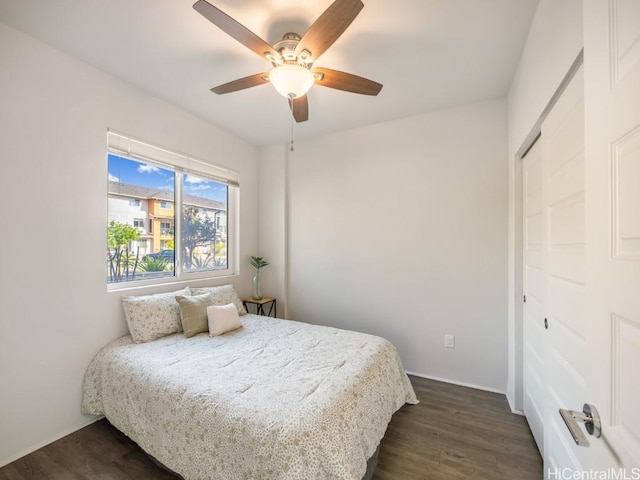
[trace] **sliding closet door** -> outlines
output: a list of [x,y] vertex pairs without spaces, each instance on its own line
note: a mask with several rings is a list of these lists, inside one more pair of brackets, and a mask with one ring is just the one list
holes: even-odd
[[545,320],[548,326],[548,369],[545,420],[545,475],[556,469],[570,468],[578,472],[583,468],[585,449],[575,444],[559,413],[559,409],[572,405],[583,405],[585,397],[585,325],[585,279],[586,275],[585,234],[584,92],[584,75],[580,68],[542,125],[543,188],[546,192],[545,213],[547,234],[545,256],[547,300]]
[[585,346],[585,215],[584,136],[583,76],[581,68],[571,81],[543,123],[541,137],[525,158],[523,166],[524,270],[524,290],[526,296],[523,319],[523,356],[524,406],[525,414],[544,459],[545,477],[557,469],[570,468],[576,470],[582,470],[584,452],[576,446],[568,432],[557,410],[584,400]]
[[543,213],[541,148],[539,140],[529,151],[523,161],[523,288],[526,293],[523,309],[523,378],[524,392],[523,405],[524,411],[540,452],[544,452],[545,369],[547,344],[546,333],[543,322],[546,300],[546,293],[543,249],[545,242],[545,233]]

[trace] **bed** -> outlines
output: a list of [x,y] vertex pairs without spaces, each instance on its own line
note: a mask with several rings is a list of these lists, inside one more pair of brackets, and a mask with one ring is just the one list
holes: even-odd
[[115,340],[100,351],[87,368],[83,387],[82,410],[85,414],[102,415],[163,465],[186,479],[240,479],[291,480],[304,479],[359,480],[371,474],[372,462],[367,463],[375,454],[393,413],[406,403],[417,403],[417,399],[394,346],[383,338],[351,331],[247,314],[242,317],[241,328],[213,337],[204,331],[188,338],[182,333],[175,333],[142,343],[135,343],[130,335]]

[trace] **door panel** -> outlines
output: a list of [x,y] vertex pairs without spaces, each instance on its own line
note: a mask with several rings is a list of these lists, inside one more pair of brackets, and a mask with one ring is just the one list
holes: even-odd
[[[536,265],[541,261],[541,256],[537,255],[533,255],[533,260],[529,264],[525,266],[524,279],[527,287],[526,291],[528,296],[529,303],[534,302],[542,305],[545,294],[545,277],[541,266]],[[543,313],[543,308],[538,309]],[[534,308],[531,304],[530,308]]]
[[610,10],[601,18],[605,19],[609,16],[611,33],[610,37],[611,45],[610,57],[611,72],[614,84],[623,79],[626,74],[635,70],[640,59],[640,32],[638,28],[640,24],[640,4],[635,0],[628,0],[624,1],[610,1],[608,6]]
[[640,259],[640,216],[638,212],[640,204],[640,187],[637,182],[640,176],[640,130],[636,129],[620,141],[613,144],[612,148],[613,206],[614,257]]
[[584,462],[584,450],[576,446],[557,410],[578,401],[583,401],[585,393],[585,328],[584,309],[586,272],[585,247],[584,123],[583,72],[581,68],[575,75],[542,125],[543,191],[546,191],[546,225],[548,233],[545,251],[546,283],[548,303],[546,307],[549,324],[549,348],[547,392],[545,415],[545,475],[549,474],[549,468],[566,468],[581,469]]
[[584,287],[586,277],[584,252],[568,251],[564,252],[554,251],[548,251],[549,274],[558,279],[562,279],[566,281],[573,282]]
[[567,163],[572,161],[577,155],[581,155],[584,149],[584,111],[581,103],[570,106],[574,109],[569,112],[563,112],[563,117],[559,122],[552,118],[548,117],[545,121],[547,124],[546,143],[549,150],[554,154],[547,159],[547,168],[549,179],[555,177],[558,173]]
[[567,367],[559,372],[575,372],[575,375],[571,374],[572,378],[575,378],[578,386],[581,388],[577,389],[582,394],[584,387],[584,378],[580,372],[585,372],[585,340],[583,336],[577,334],[568,328],[561,322],[554,322],[554,339],[556,350],[563,349],[563,356],[560,360],[567,363]]
[[584,219],[584,199],[583,195],[578,195],[549,206],[549,230],[550,236],[549,241],[550,249],[558,251],[562,251],[562,247],[572,247],[584,245],[584,232],[585,228]]
[[574,454],[571,443],[566,437],[563,426],[554,423],[550,429],[549,441],[553,448],[550,448],[545,459],[544,469],[545,479],[547,477],[549,470],[556,472],[567,468],[576,471],[583,469],[581,463]]
[[579,194],[584,190],[584,156],[582,155],[575,158],[576,161],[572,162],[564,169],[552,178],[549,185],[549,202],[553,205],[561,203],[561,202]]
[[587,303],[587,401],[598,408],[602,423],[602,438],[592,440],[587,459],[589,467],[599,470],[617,466],[640,467],[640,415],[637,411],[640,400],[640,384],[638,370],[640,363],[640,91],[640,3],[636,0],[586,0],[583,4],[585,52],[586,123],[587,240]]
[[636,442],[640,439],[640,415],[637,400],[640,396],[640,382],[624,380],[637,378],[637,368],[640,363],[640,324],[621,317],[614,316],[613,321],[614,339],[613,352],[615,377],[618,381],[618,385],[614,385],[614,398],[617,402],[612,406],[617,418],[613,420],[617,423],[622,434]]
[[523,168],[524,288],[527,299],[523,312],[524,351],[523,355],[524,375],[524,410],[544,459],[546,477],[553,468],[580,469],[584,461],[584,453],[575,445],[558,413],[558,409],[584,398],[585,378],[585,209],[583,71],[579,69],[543,123],[539,140],[524,159]]
[[543,251],[545,236],[545,228],[543,215],[542,181],[540,147],[539,141],[529,151],[523,162],[523,284],[526,300],[523,310],[523,408],[540,452],[544,451],[544,425],[546,369],[545,364],[546,354],[546,343],[543,319],[545,314],[544,308],[546,297]]
[[585,290],[583,285],[555,278],[551,278],[549,288],[549,305],[554,317],[560,318],[564,327],[572,331],[577,335],[584,338],[585,332],[585,310],[584,306],[585,302]]

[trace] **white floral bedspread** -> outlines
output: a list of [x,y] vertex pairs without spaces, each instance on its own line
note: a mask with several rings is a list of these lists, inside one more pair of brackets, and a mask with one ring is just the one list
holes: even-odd
[[238,479],[295,479],[360,480],[365,473],[367,460],[375,451],[394,412],[405,403],[417,403],[417,399],[394,346],[385,339],[360,333],[246,314],[242,319],[244,327],[219,337],[210,337],[205,333],[188,339],[177,333],[145,344],[132,344],[130,336],[122,337],[103,348],[89,366],[84,379],[82,413],[106,416],[109,421],[162,463],[188,480],[205,479],[233,480]]

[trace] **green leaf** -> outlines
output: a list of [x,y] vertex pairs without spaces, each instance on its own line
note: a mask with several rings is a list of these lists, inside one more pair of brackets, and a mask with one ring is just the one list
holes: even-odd
[[269,265],[269,262],[263,259],[263,257],[255,256],[251,256],[251,265],[255,268],[259,270],[261,268]]

